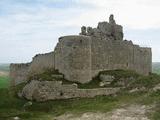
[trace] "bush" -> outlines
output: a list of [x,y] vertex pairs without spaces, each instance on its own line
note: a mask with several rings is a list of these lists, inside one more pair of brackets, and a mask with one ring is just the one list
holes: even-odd
[[151,74],[148,76],[142,76],[137,79],[133,82],[131,82],[133,83],[129,86],[133,88],[138,87],[139,88],[144,87],[149,89],[150,88],[151,88],[160,83],[160,75],[155,74]]
[[40,74],[36,74],[31,76],[28,78],[30,82],[30,80],[35,80],[44,81],[42,80],[50,81],[54,80],[54,77],[51,76],[54,74],[61,75],[63,75],[59,73],[58,70],[52,69],[47,69],[47,70]]
[[124,70],[118,69],[116,70],[112,70],[102,71],[98,74],[100,75],[101,74],[111,75],[115,77],[115,79],[126,78],[132,77],[137,78],[140,76],[139,74],[133,71],[129,70]]

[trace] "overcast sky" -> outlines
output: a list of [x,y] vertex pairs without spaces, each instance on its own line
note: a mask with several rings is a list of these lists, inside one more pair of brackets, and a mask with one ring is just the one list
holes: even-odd
[[35,54],[48,52],[53,51],[56,44],[60,36],[67,35],[78,34],[82,25],[96,27],[98,22],[103,21],[108,21],[109,14],[114,14],[117,23],[123,26],[125,39],[131,40],[136,44],[143,46],[152,47],[153,57],[153,61],[160,61],[160,13],[159,15],[160,7],[160,0],[0,0],[0,63],[5,63],[26,62],[30,62],[32,58]]

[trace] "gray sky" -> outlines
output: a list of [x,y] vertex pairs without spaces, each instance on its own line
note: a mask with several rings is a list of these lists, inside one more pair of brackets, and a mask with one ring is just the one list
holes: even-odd
[[160,16],[158,12],[160,11],[160,1],[158,0],[139,0],[0,0],[0,63],[5,63],[26,62],[30,62],[32,58],[35,54],[48,52],[53,51],[59,37],[65,35],[78,34],[82,25],[96,27],[99,21],[108,21],[109,14],[114,14],[117,24],[123,25],[125,37],[128,40],[132,40],[136,44],[143,46],[152,47],[153,57],[153,61],[160,61]]

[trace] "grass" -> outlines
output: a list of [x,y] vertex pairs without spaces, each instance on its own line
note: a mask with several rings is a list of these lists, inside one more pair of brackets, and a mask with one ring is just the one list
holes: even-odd
[[[1,98],[0,107],[0,120],[2,119],[4,120],[8,120],[15,116],[19,116],[21,119],[26,120],[40,120],[38,119],[47,120],[51,120],[56,116],[58,116],[65,113],[71,113],[77,115],[87,112],[107,112],[117,108],[119,108],[125,105],[136,104],[150,105],[156,102],[158,103],[160,99],[160,92],[155,92],[151,93],[143,92],[128,93],[127,91],[122,91],[116,96],[99,96],[92,98],[80,98],[64,100],[56,100],[45,102],[34,102],[33,100],[33,105],[27,108],[26,111],[23,111],[23,106],[27,101],[24,99],[20,99],[10,92],[12,90],[6,89],[0,89],[0,100]],[[160,109],[159,108],[158,104],[157,103],[156,111],[149,115],[152,119],[157,120],[160,118],[158,113]]]
[[9,87],[9,84],[10,80],[8,76],[0,76],[0,88],[5,88]]
[[152,117],[149,117],[153,120],[159,120],[160,118],[160,104],[159,102],[156,106],[155,110],[150,116]]
[[45,102],[39,103],[41,102],[33,102],[33,105],[27,108],[27,109],[24,113],[23,109],[23,105],[27,102],[26,100],[17,98],[12,92],[9,92],[12,90],[6,89],[0,89],[0,100],[1,98],[0,107],[0,118],[4,120],[7,119],[9,119],[15,116],[19,116],[21,118],[25,120],[30,120],[34,119],[37,120],[41,117],[45,117],[44,118],[49,120],[55,116],[57,116],[65,113],[80,114],[87,112],[97,112],[97,111],[101,112],[105,112],[110,111],[121,106],[123,104],[130,104],[134,102],[138,99],[143,96],[144,93],[137,93],[129,94],[125,92],[120,93],[118,96],[99,96],[92,98],[84,98],[78,99],[80,98],[75,99],[61,100],[57,100]]
[[140,76],[140,75],[133,71],[129,70],[125,70],[117,69],[118,70],[113,70],[101,71],[100,74],[104,74],[111,75],[115,77],[115,79],[125,78],[132,77],[136,78]]
[[137,79],[130,84],[130,87],[135,88],[137,87],[140,88],[144,87],[149,89],[154,87],[156,85],[160,83],[160,75],[155,74],[151,74],[148,76],[142,76]]
[[57,71],[59,70],[49,69],[48,69],[42,73],[33,75],[28,78],[29,80],[33,80],[46,81],[52,81],[56,79],[57,80],[63,80],[61,79],[55,78],[55,77],[51,75],[63,75]]
[[[33,80],[46,81],[52,81],[54,80],[58,81],[62,81],[62,84],[71,84],[75,83],[79,86],[77,87],[83,89],[89,88],[87,89],[91,88],[89,89],[96,88],[101,88],[106,86],[99,86],[99,85],[101,81],[99,76],[100,76],[100,74],[104,74],[114,76],[115,78],[112,85],[107,87],[117,87],[117,84],[116,83],[122,78],[128,78],[133,77],[131,78],[137,79],[137,78],[142,75],[140,75],[132,71],[126,70],[114,70],[104,71],[100,72],[99,75],[94,78],[93,77],[92,81],[88,82],[89,83],[82,84],[78,82],[74,82],[67,80],[63,78],[54,78],[53,74],[59,75],[63,75],[61,74],[57,71],[50,69],[52,70],[47,70],[44,72],[43,73],[34,75],[29,78],[29,81]],[[127,79],[123,79],[121,80],[125,80]],[[124,82],[128,82],[130,81],[126,81]]]
[[0,72],[6,73],[6,74],[2,75],[0,73],[0,88],[5,88],[9,87],[9,84],[10,80],[8,74],[7,74],[9,72],[9,64],[0,64]]

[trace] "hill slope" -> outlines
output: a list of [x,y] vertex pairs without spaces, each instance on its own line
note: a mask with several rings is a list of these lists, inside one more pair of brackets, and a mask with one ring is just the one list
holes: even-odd
[[[122,90],[121,92],[115,95],[111,96],[99,96],[92,98],[86,98],[80,99],[80,98],[65,100],[57,100],[40,103],[33,101],[31,106],[25,108],[25,112],[23,106],[28,102],[23,99],[19,99],[14,93],[13,91],[17,91],[16,89],[22,86],[21,85],[16,88],[8,89],[6,88],[9,82],[7,76],[0,77],[0,115],[0,120],[8,120],[12,119],[17,116],[24,120],[62,120],[95,120],[99,119],[104,120],[123,120],[128,119],[135,120],[139,119],[152,120],[160,120],[160,90],[154,92],[153,88],[160,83],[160,76],[154,74],[148,77],[143,77],[137,81],[131,84],[130,88]],[[154,72],[160,71],[160,63],[153,63]],[[127,76],[131,74],[122,74],[119,72],[115,71],[111,74],[116,74],[117,77],[122,76]],[[8,71],[8,66],[1,65],[0,69],[3,71]],[[92,86],[86,85],[84,86],[79,86],[83,88],[90,87]],[[137,91],[138,87],[143,89]],[[91,84],[95,87],[97,85]]]
[[160,62],[153,62],[152,67],[153,72],[159,74],[160,74]]
[[0,88],[5,88],[9,86],[9,64],[0,64]]

